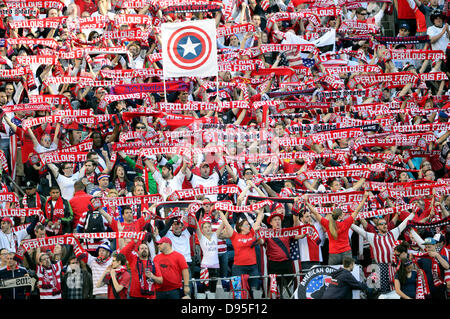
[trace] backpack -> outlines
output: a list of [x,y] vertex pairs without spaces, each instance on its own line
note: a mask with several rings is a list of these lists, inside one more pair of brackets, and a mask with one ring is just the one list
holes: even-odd
[[88,215],[87,213],[85,228],[85,233],[95,233],[104,232],[107,230],[106,229],[104,224],[102,215],[97,211],[95,211],[89,210]]

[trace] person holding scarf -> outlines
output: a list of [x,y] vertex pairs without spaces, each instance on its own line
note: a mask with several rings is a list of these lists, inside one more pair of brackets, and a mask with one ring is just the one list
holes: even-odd
[[[234,263],[232,267],[232,276],[238,276],[246,274],[250,276],[260,276],[258,269],[255,246],[259,241],[257,237],[257,231],[260,229],[262,220],[264,216],[264,210],[260,209],[257,214],[256,222],[255,220],[252,227],[248,220],[244,218],[239,219],[236,223],[234,230],[223,213],[220,211],[220,217],[224,225],[224,232],[223,236],[226,238],[230,238],[235,254],[234,259]],[[249,283],[251,290],[250,294],[253,298],[255,290],[259,290],[259,280],[254,278],[250,278]]]
[[[20,207],[23,208],[38,208],[42,210],[44,210],[43,203],[45,202],[45,198],[38,192],[37,191],[37,186],[35,182],[31,180],[28,180],[25,184],[24,188],[25,192],[25,194],[22,199],[20,203]],[[24,220],[26,221],[29,219],[28,217]]]
[[47,253],[41,253],[38,257],[38,264],[37,268],[36,273],[38,277],[38,286],[40,293],[40,299],[62,299],[61,280],[61,273],[63,266],[61,260],[53,264],[52,265],[50,257]]
[[117,253],[112,257],[112,263],[106,268],[101,277],[96,284],[96,288],[100,288],[105,285],[107,285],[107,299],[127,299],[128,292],[128,288],[131,281],[131,276],[127,269],[127,259],[123,254]]
[[349,232],[350,228],[359,213],[363,207],[370,193],[365,192],[362,200],[357,207],[347,219],[343,219],[343,213],[341,209],[337,208],[333,210],[332,214],[328,214],[324,219],[309,202],[307,197],[305,194],[305,203],[313,215],[314,219],[318,221],[326,230],[329,240],[329,252],[328,265],[335,265],[342,264],[342,258],[346,256],[351,257],[352,255],[352,250],[349,243]]
[[69,202],[61,197],[61,193],[58,186],[52,186],[50,190],[50,195],[45,204],[45,210],[44,212],[46,229],[49,236],[54,236],[69,233],[73,232],[72,231],[71,223],[73,219],[73,212]]
[[[444,256],[438,253],[436,248],[437,242],[433,237],[429,237],[422,241],[423,242],[418,241],[419,246],[424,247],[425,253],[420,253],[416,256],[417,260],[417,264],[424,272],[429,286],[431,299],[436,300],[445,300],[447,296],[447,287],[444,280],[445,271],[450,269],[450,266],[446,256]],[[413,237],[417,239],[417,236]]]
[[[294,273],[293,268],[290,251],[290,240],[298,240],[305,237],[307,235],[297,235],[297,236],[273,238],[260,239],[266,247],[266,251],[268,262],[268,274],[287,275]],[[284,218],[284,214],[276,209],[275,209],[267,219],[267,223],[271,226],[272,229],[282,229],[282,222]],[[288,279],[281,277],[276,280],[281,299],[283,294],[281,287],[287,287],[292,278]],[[275,287],[271,287],[271,291],[275,291]]]
[[[129,296],[133,299],[156,299],[156,287],[154,283],[159,284],[163,284],[163,279],[159,265],[156,264],[151,260],[148,246],[144,243],[140,242],[137,240],[132,240],[123,248],[119,251],[126,257],[131,270],[131,282]],[[135,250],[137,246],[137,253]]]
[[[201,270],[201,273],[208,274],[208,277],[219,277],[220,266],[219,257],[219,239],[224,226],[222,222],[217,229],[213,231],[211,218],[208,216],[203,218],[200,222],[195,218],[197,226],[197,232],[196,232],[202,252],[202,258],[200,266]],[[197,293],[197,299],[215,299],[217,280],[213,280],[207,283],[203,281],[205,293]]]

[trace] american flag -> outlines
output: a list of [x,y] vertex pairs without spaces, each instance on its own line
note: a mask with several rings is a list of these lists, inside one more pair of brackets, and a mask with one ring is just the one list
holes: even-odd
[[314,295],[314,293],[318,292],[322,288],[325,283],[325,277],[329,277],[328,276],[320,275],[312,279],[308,284],[306,288],[306,295],[307,299],[318,299],[320,298],[322,294],[318,295]]
[[315,65],[315,61],[314,59],[306,58],[302,58],[303,65],[310,68],[314,66]]

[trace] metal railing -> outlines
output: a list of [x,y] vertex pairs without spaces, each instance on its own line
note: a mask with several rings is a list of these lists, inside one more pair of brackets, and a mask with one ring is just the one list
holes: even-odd
[[[190,282],[194,289],[193,293],[195,298],[197,298],[198,291],[198,287],[195,283],[203,283],[207,281],[217,281],[216,291],[216,295],[215,299],[233,299],[233,294],[240,292],[244,292],[251,293],[246,290],[235,290],[231,288],[232,285],[231,281],[234,276],[230,277],[212,277],[208,279],[202,279],[192,278]],[[288,274],[277,274],[277,279],[286,279],[279,281],[279,291],[282,299],[291,299],[296,290],[296,282],[295,278],[304,276],[307,272],[298,272],[300,273]],[[253,299],[269,299],[268,292],[270,287],[270,283],[265,283],[267,284],[261,283],[261,288],[253,291],[254,293]],[[262,275],[260,276],[249,276],[248,279],[254,279],[267,280],[271,277],[268,275]],[[223,291],[222,281],[229,282],[229,291]],[[285,285],[286,281],[288,284],[287,288]]]

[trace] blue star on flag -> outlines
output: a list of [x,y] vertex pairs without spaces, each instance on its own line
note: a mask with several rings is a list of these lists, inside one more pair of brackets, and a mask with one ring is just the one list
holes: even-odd
[[314,66],[315,64],[315,60],[313,59],[306,58],[302,58],[303,65],[306,67],[310,68]]

